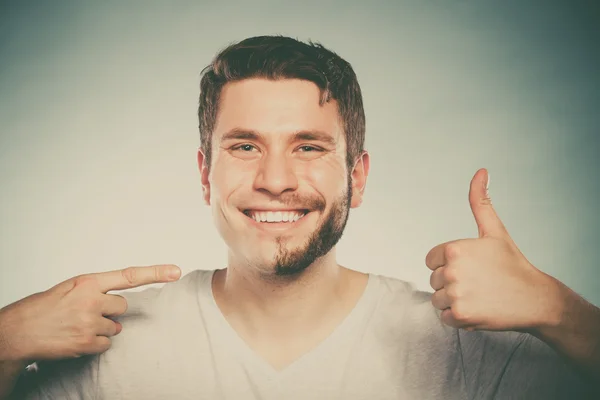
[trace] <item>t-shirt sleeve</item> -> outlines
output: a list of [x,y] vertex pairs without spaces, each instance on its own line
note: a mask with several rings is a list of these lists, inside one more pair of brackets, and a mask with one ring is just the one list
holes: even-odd
[[598,398],[593,396],[591,382],[584,380],[578,371],[553,349],[541,340],[529,334],[522,334],[504,370],[497,389],[496,399],[511,398],[536,399],[587,399]]
[[55,399],[68,400],[92,400],[97,399],[97,380],[98,356],[85,356],[79,358],[37,363],[37,370],[33,369],[23,373],[20,377],[10,399],[27,400]]
[[469,398],[478,399],[542,399],[546,400],[571,399],[592,399],[590,382],[585,382],[576,370],[562,357],[544,342],[529,334],[513,332],[468,332],[460,330],[459,337]]

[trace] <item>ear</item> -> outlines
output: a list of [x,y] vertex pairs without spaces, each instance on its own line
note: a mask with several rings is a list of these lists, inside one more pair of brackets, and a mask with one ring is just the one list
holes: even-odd
[[352,189],[351,208],[355,208],[359,207],[362,203],[364,192],[369,171],[370,167],[370,157],[368,151],[363,151],[356,161],[351,175],[352,183]]
[[210,189],[209,170],[208,166],[206,162],[206,158],[204,154],[200,148],[199,148],[197,153],[197,157],[198,165],[201,177],[201,181],[203,192],[203,197],[206,204],[210,206]]

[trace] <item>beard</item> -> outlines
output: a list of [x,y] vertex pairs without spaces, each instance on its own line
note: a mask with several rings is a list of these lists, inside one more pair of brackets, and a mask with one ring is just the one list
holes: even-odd
[[332,207],[319,228],[311,234],[304,246],[294,249],[287,249],[285,238],[279,237],[276,239],[277,247],[277,251],[274,262],[274,271],[271,277],[277,280],[293,280],[301,276],[303,272],[319,258],[327,254],[338,242],[341,238],[349,216],[350,204],[352,196],[352,182],[350,174],[347,178],[348,184],[346,191],[339,199],[335,201]]

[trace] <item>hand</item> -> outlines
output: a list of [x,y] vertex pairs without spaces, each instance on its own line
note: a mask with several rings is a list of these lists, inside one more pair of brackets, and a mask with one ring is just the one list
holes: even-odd
[[479,169],[471,181],[469,196],[470,205],[479,231],[479,238],[451,241],[434,247],[426,256],[426,265],[433,271],[430,278],[431,287],[435,290],[431,298],[432,305],[441,311],[441,321],[453,327],[471,330],[505,330],[526,331],[537,328],[547,323],[553,312],[553,300],[558,281],[534,267],[524,256],[513,241],[492,206],[487,189],[488,183],[488,172],[484,169]]
[[128,302],[121,296],[106,293],[112,290],[123,290],[149,284],[173,281],[179,279],[181,271],[176,265],[158,265],[145,267],[132,267],[121,270],[83,275],[72,278],[57,285],[46,291],[29,296],[0,310],[0,361],[36,361],[76,357],[104,352],[111,346],[110,337],[119,334],[122,328],[121,324],[110,319],[126,312]]

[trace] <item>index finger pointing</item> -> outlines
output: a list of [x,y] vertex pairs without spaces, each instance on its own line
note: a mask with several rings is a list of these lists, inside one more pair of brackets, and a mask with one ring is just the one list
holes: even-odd
[[150,284],[171,282],[179,279],[181,272],[180,268],[174,265],[154,265],[152,266],[130,267],[120,270],[111,271],[102,273],[93,274],[97,281],[100,288],[103,293],[113,290],[124,290]]

